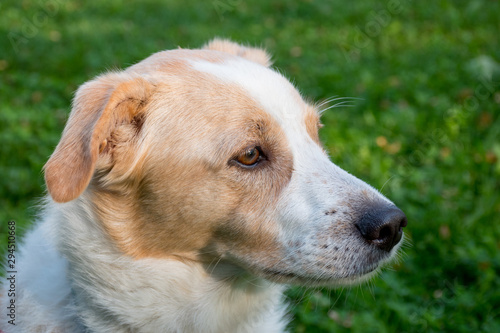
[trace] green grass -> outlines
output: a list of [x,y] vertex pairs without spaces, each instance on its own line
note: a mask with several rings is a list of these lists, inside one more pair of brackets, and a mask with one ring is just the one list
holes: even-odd
[[[295,318],[290,327],[292,332],[500,332],[500,38],[500,3],[496,1],[341,1],[229,0],[197,2],[189,0],[107,1],[19,1],[7,0],[0,3],[0,159],[1,245],[4,249],[7,220],[16,220],[21,234],[37,214],[33,207],[43,194],[42,166],[57,143],[69,111],[72,94],[80,84],[107,69],[128,66],[159,50],[181,47],[198,47],[215,36],[229,37],[236,41],[265,46],[274,56],[276,66],[292,79],[305,95],[320,100],[334,95],[360,97],[355,107],[334,109],[326,113],[321,136],[334,162],[378,188],[407,213],[409,220],[407,235],[412,245],[404,249],[403,260],[367,285],[337,290],[293,288],[288,295]],[[394,3],[399,3],[397,10],[389,6]]]

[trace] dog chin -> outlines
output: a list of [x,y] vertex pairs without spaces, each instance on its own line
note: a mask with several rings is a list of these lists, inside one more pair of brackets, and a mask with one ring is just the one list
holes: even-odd
[[321,272],[316,275],[305,275],[298,273],[287,271],[282,271],[274,269],[265,269],[261,271],[259,275],[272,282],[283,284],[316,287],[333,287],[346,286],[360,284],[369,280],[378,274],[382,265],[382,263],[374,265],[365,268],[360,272],[353,272],[352,274],[348,274],[344,276],[339,276],[331,272]]
[[360,275],[354,275],[351,277],[343,278],[328,286],[343,286],[358,285],[368,281],[373,278],[380,273],[381,269],[380,270],[381,265],[379,265],[374,268]]

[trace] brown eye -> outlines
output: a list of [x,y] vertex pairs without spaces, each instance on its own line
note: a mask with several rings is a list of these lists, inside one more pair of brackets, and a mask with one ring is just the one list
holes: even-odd
[[260,151],[257,147],[253,147],[248,149],[237,157],[237,161],[241,164],[245,166],[250,166],[254,165],[261,160],[262,156]]

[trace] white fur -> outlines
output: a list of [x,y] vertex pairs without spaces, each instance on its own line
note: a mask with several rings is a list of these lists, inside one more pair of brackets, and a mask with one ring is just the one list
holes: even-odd
[[[72,202],[63,204],[50,203],[45,212],[46,219],[27,235],[25,247],[21,250],[17,289],[21,291],[16,300],[17,315],[16,326],[9,325],[4,320],[0,320],[0,328],[6,332],[84,332],[81,319],[90,318],[92,324],[85,327],[91,332],[113,333],[132,332],[282,332],[286,324],[285,318],[286,308],[282,303],[282,286],[251,276],[243,272],[224,271],[225,267],[217,265],[221,276],[208,275],[201,265],[183,263],[177,260],[153,259],[134,260],[123,256],[109,241],[92,217],[91,209],[83,197]],[[58,251],[66,253],[69,258],[63,259]],[[88,300],[94,295],[104,295],[96,299]],[[2,298],[2,309],[5,305],[6,298]],[[72,263],[68,272],[68,260]]]

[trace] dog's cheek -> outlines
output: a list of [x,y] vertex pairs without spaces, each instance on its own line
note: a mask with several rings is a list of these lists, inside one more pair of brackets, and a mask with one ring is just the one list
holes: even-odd
[[246,174],[247,179],[239,179],[239,189],[233,193],[237,204],[226,219],[227,223],[217,225],[215,230],[214,237],[220,255],[225,255],[245,267],[250,268],[255,265],[262,267],[271,267],[278,264],[284,257],[284,248],[280,241],[280,227],[277,221],[275,208],[282,189],[288,182],[289,175],[282,172],[278,175],[271,168],[260,173]]

